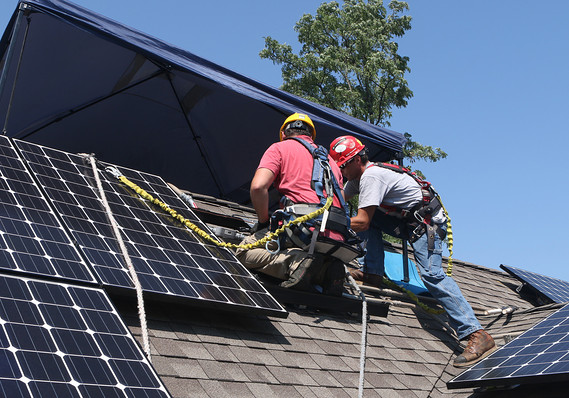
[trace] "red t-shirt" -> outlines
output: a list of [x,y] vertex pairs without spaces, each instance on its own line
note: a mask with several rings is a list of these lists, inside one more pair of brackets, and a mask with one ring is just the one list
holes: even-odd
[[[311,180],[314,160],[310,152],[300,143],[292,139],[286,139],[270,146],[263,155],[258,168],[265,168],[271,170],[275,176],[274,186],[280,193],[296,203],[321,203],[315,191],[311,187]],[[341,189],[343,189],[342,177],[340,169],[330,156],[328,156],[331,169]],[[324,234],[336,240],[343,240],[341,234],[334,231],[328,231]],[[332,204],[336,207],[341,208],[341,203],[335,194]],[[302,135],[299,138],[303,139],[312,144],[313,144],[312,138]]]
[[[313,158],[311,154],[302,144],[291,139],[287,139],[271,145],[264,154],[259,164],[258,168],[265,168],[271,170],[275,176],[274,186],[281,193],[296,203],[319,203],[320,201],[316,193],[311,187],[311,182],[313,166]],[[339,184],[341,189],[343,189],[342,176],[340,170],[334,161],[329,157],[329,161],[331,169]],[[302,135],[298,137],[312,144],[313,144],[312,138]],[[333,205],[341,208],[341,204],[337,197],[334,197]]]

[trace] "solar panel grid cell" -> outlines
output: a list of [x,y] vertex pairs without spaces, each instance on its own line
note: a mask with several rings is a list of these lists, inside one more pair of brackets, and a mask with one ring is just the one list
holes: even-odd
[[[154,205],[150,204],[109,174],[102,172],[100,176],[110,208],[120,230],[143,290],[165,296],[198,300],[203,304],[228,305],[234,308],[252,308],[278,315],[285,315],[285,311],[238,261],[228,249],[210,244]],[[90,263],[104,285],[125,289],[133,289],[133,283],[124,264],[119,248],[95,185],[92,168],[82,157],[20,141],[15,141],[36,176]],[[179,212],[203,230],[209,230],[179,198],[160,177],[128,169],[121,169],[127,178]]]
[[569,304],[530,329],[526,332],[455,378],[448,383],[449,388],[457,388],[477,386],[490,386],[522,384],[552,381],[569,381]]
[[37,280],[0,275],[0,286],[7,288],[0,291],[0,364],[0,391],[11,397],[43,397],[47,396],[80,397],[80,392],[91,397],[109,397],[152,396],[165,398],[169,395],[103,291],[99,289],[51,283]]
[[35,184],[32,178],[10,142],[6,137],[0,137],[0,146],[2,155],[0,173],[0,269],[86,282],[96,282],[95,278],[84,262],[39,189]]
[[501,265],[502,270],[503,269],[521,281],[527,284],[549,301],[557,303],[562,303],[569,302],[569,282],[555,278],[550,277],[518,268],[509,266]]

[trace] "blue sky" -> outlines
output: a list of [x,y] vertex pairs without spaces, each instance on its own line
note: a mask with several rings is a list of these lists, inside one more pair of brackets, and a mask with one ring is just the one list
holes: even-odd
[[[411,72],[406,76],[414,95],[406,108],[395,110],[390,127],[398,132],[409,132],[421,143],[441,148],[449,154],[448,158],[437,163],[417,164],[439,192],[452,218],[455,258],[493,268],[506,264],[569,281],[569,261],[561,255],[566,225],[564,205],[569,195],[565,169],[569,137],[566,117],[569,107],[569,25],[565,21],[569,13],[569,2],[558,0],[535,2],[515,0],[485,0],[464,2],[453,0],[410,0],[408,14],[413,17],[412,28],[400,41],[400,54],[410,57]],[[297,47],[294,23],[305,13],[313,14],[322,1],[304,0],[271,1],[261,0],[188,1],[76,0],[75,3],[267,84],[278,87],[281,83],[280,67],[258,57],[266,35]],[[0,4],[0,26],[3,31],[18,1],[3,0]]]

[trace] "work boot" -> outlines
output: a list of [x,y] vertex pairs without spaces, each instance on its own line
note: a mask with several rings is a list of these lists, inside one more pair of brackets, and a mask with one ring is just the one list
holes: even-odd
[[469,335],[467,345],[463,353],[455,358],[454,363],[454,367],[465,367],[470,366],[494,352],[497,348],[493,339],[488,333],[481,329]]
[[313,276],[319,273],[323,265],[323,258],[320,256],[308,256],[303,259],[294,271],[290,275],[288,280],[281,282],[280,287],[289,288],[297,290],[310,291],[314,290],[312,280]]
[[349,271],[350,275],[352,276],[354,280],[362,282],[365,285],[371,286],[379,288],[384,288],[385,286],[383,283],[383,277],[382,275],[367,273],[362,272],[360,269],[350,268]]
[[325,273],[322,284],[323,290],[323,294],[334,296],[341,296],[343,292],[344,284],[346,278],[346,274],[345,270],[344,263],[339,260],[333,260],[328,266]]

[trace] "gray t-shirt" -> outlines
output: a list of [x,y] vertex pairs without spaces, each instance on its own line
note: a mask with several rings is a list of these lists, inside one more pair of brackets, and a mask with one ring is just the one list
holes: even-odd
[[[368,163],[367,167],[359,180],[349,181],[344,188],[345,195],[348,199],[359,192],[359,208],[363,208],[371,206],[380,206],[381,204],[398,207],[404,209],[409,209],[422,200],[421,186],[410,176],[405,173],[399,173]],[[438,223],[444,221],[444,216],[442,210],[433,217],[433,221]]]

